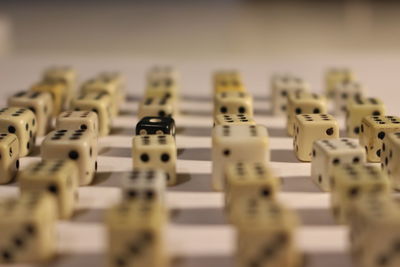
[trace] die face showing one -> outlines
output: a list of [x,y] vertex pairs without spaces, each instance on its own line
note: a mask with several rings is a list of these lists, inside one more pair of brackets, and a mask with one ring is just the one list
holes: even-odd
[[396,116],[368,116],[363,118],[361,126],[361,132],[359,137],[360,143],[366,150],[367,156],[368,161],[373,162],[380,162],[380,158],[382,150],[382,143],[385,139],[386,135],[393,132],[400,131],[400,118]]
[[14,199],[4,200],[0,201],[0,263],[36,263],[48,261],[55,255],[56,249],[56,235],[55,231],[56,213],[56,206],[54,198],[48,194],[36,194],[32,193],[21,196],[18,200]]
[[242,79],[242,78],[239,72],[232,70],[234,71],[219,71],[215,73],[214,72],[213,78],[214,88],[214,92],[215,94],[223,92],[232,91],[243,92],[247,91],[243,84]]
[[391,133],[387,136],[383,142],[382,146],[381,159],[381,165],[384,172],[386,172],[390,179],[392,185],[396,190],[400,190],[400,165],[398,164],[398,160],[400,157],[400,131],[395,133]]
[[269,162],[269,141],[267,129],[260,125],[216,125],[212,131],[212,184],[214,189],[218,191],[222,190],[224,185],[223,178],[223,171],[226,163],[238,161],[255,162]]
[[214,105],[214,121],[216,116],[220,114],[246,114],[251,117],[253,116],[253,99],[251,95],[245,92],[231,91],[223,92],[215,94]]
[[0,184],[5,184],[11,182],[15,177],[19,168],[20,163],[19,162],[19,142],[17,137],[13,134],[0,133]]
[[141,135],[133,137],[132,155],[134,168],[154,168],[162,170],[166,172],[167,176],[167,185],[174,185],[177,183],[176,168],[177,154],[177,150],[174,137],[171,135]]
[[79,185],[87,185],[91,183],[97,168],[97,151],[98,147],[97,142],[97,138],[88,130],[62,130],[54,131],[47,135],[42,144],[41,151],[41,155],[44,160],[56,159],[58,160],[69,159],[73,161],[77,164],[79,171]]
[[313,145],[311,171],[311,178],[320,188],[322,190],[327,192],[330,191],[330,179],[333,166],[336,166],[340,164],[364,164],[366,160],[365,151],[358,143],[356,139],[341,138],[339,139],[327,139],[315,141]]
[[164,97],[160,98],[156,97],[147,97],[140,103],[138,113],[138,118],[140,119],[144,117],[152,116],[165,117],[170,117],[176,115],[175,112],[174,102],[169,98]]
[[98,130],[99,130],[97,113],[90,111],[68,111],[61,113],[58,117],[56,121],[56,129],[59,130],[65,129],[72,130],[84,130],[88,129],[90,131],[96,136],[98,136]]
[[98,132],[100,137],[106,136],[110,133],[111,125],[111,101],[110,96],[106,93],[102,93],[90,92],[82,94],[76,99],[72,100],[72,108],[76,111],[92,111],[96,113],[98,117]]
[[175,136],[176,131],[174,118],[170,117],[161,117],[147,116],[149,117],[144,117],[137,123],[135,131],[137,136],[138,135],[163,134],[171,134],[169,135]]
[[21,192],[23,194],[34,192],[41,193],[47,192],[56,198],[58,207],[58,217],[61,219],[67,219],[71,217],[75,209],[77,202],[79,178],[78,173],[78,169],[75,163],[69,160],[45,160],[40,162],[31,164],[27,168],[20,172],[18,176]]
[[364,89],[362,85],[358,82],[353,81],[353,82],[338,83],[335,88],[334,101],[334,111],[335,115],[345,115],[346,113],[347,107],[347,103],[349,99],[361,99],[364,92]]
[[215,117],[214,127],[216,125],[256,125],[256,123],[252,117],[246,114],[220,114]]
[[313,142],[322,139],[330,139],[339,138],[339,127],[337,122],[335,118],[328,114],[304,114],[296,116],[296,121],[294,125],[294,141],[293,139],[294,149],[295,153],[298,159],[302,161],[311,161],[312,154],[312,150]]
[[382,101],[376,98],[371,98],[355,97],[351,98],[347,101],[346,110],[346,128],[347,136],[353,138],[358,138],[360,134],[360,130],[361,124],[363,118],[370,115],[377,116],[385,115],[385,107]]
[[45,80],[33,85],[30,90],[34,92],[46,92],[50,94],[52,99],[53,106],[52,111],[53,109],[53,117],[54,117],[58,116],[60,112],[64,109],[67,104],[68,86],[63,82],[62,82],[55,80]]
[[12,107],[0,109],[0,133],[9,133],[14,134],[17,136],[19,143],[19,157],[23,157],[27,155],[32,152],[35,146],[36,138],[37,125],[36,118],[34,114],[31,110],[24,108]]
[[345,68],[332,68],[327,71],[325,76],[326,88],[326,95],[330,98],[334,98],[335,96],[335,91],[337,84],[351,82],[356,80],[355,74],[349,69]]
[[289,136],[293,136],[294,132],[293,129],[295,121],[296,115],[303,114],[322,114],[327,112],[326,98],[322,96],[316,94],[303,91],[297,91],[293,93],[289,93],[288,99],[287,114],[287,129]]
[[35,115],[37,122],[37,136],[45,136],[50,129],[52,120],[53,108],[53,104],[52,99],[50,94],[46,92],[40,92],[24,91],[16,94],[8,99],[8,106],[13,107],[20,107],[30,109]]

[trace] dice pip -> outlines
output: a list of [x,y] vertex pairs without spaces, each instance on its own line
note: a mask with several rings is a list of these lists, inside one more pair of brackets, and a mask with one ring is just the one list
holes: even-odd
[[21,193],[22,195],[33,192],[40,193],[48,193],[54,196],[57,204],[58,216],[61,219],[69,219],[73,214],[77,203],[79,178],[78,173],[78,169],[75,163],[70,160],[44,160],[44,161],[33,163],[19,173],[18,177]]
[[256,123],[252,117],[246,114],[220,114],[215,117],[214,126],[217,125],[256,125]]
[[220,191],[224,188],[223,172],[225,164],[237,161],[256,162],[269,162],[269,141],[267,129],[260,125],[216,125],[212,131],[212,185],[215,190]]
[[19,168],[19,142],[17,136],[13,134],[0,133],[0,184],[5,184],[11,182],[15,177]]
[[382,149],[382,143],[385,139],[386,135],[393,132],[400,131],[400,118],[396,116],[367,116],[362,119],[361,132],[359,137],[360,143],[365,148],[367,155],[368,161],[373,162],[380,162],[380,160]]
[[173,118],[171,117],[162,117],[146,116],[148,117],[143,117],[137,124],[135,129],[136,135],[162,134],[169,134],[173,136],[175,136],[176,129],[175,126],[175,122]]
[[49,133],[43,141],[41,149],[41,153],[42,159],[47,160],[55,159],[60,160],[69,159],[73,161],[77,164],[79,171],[79,185],[87,185],[91,183],[97,168],[97,138],[93,133],[86,129],[74,130],[69,130],[63,129]]
[[52,195],[31,193],[23,195],[18,199],[5,199],[0,201],[0,263],[8,264],[13,263],[42,263],[46,262],[55,256],[56,250],[56,237],[55,226],[57,217],[55,200]]
[[383,142],[382,146],[381,155],[381,164],[382,168],[387,174],[389,178],[394,189],[399,190],[400,188],[400,170],[398,162],[400,155],[400,131],[395,133],[391,133],[387,136]]
[[53,102],[50,94],[45,92],[40,92],[24,91],[16,94],[8,99],[8,107],[21,107],[30,109],[34,113],[36,118],[37,128],[37,136],[45,136],[51,128],[52,124],[53,110]]
[[155,168],[163,170],[167,173],[167,185],[174,185],[177,183],[176,168],[177,154],[177,150],[174,137],[171,135],[138,135],[133,138],[132,152],[133,164],[133,168]]
[[9,133],[14,134],[17,136],[19,143],[19,157],[23,157],[27,155],[33,151],[35,145],[36,137],[37,125],[36,118],[34,114],[31,110],[24,108],[12,107],[0,109],[0,133]]
[[69,130],[78,130],[80,129],[85,130],[87,129],[92,132],[96,136],[98,136],[98,117],[96,112],[90,111],[67,111],[62,113],[57,117],[56,124],[56,130],[68,129]]
[[326,88],[325,86],[326,94],[329,98],[334,98],[336,93],[336,86],[341,83],[346,83],[351,82],[356,80],[355,74],[349,69],[345,68],[332,68],[326,72],[325,78]]
[[68,91],[68,87],[64,82],[56,80],[44,80],[33,85],[30,90],[34,92],[45,92],[50,94],[52,98],[53,107],[52,109],[53,113],[53,117],[54,117],[58,116],[60,112],[62,112],[65,108],[67,101]]
[[147,97],[140,103],[138,111],[138,118],[140,119],[144,117],[152,116],[165,117],[174,117],[176,114],[176,107],[175,102],[170,98],[164,97],[158,98],[160,97]]
[[233,91],[225,91],[227,92],[216,93],[214,100],[214,121],[217,115],[222,114],[245,114],[251,117],[253,116],[253,99],[251,95],[245,92]]
[[312,151],[313,142],[322,139],[333,139],[339,137],[339,128],[338,123],[334,117],[328,114],[302,114],[296,116],[296,120],[294,124],[294,135],[293,144],[295,153],[297,158],[302,161],[311,161]]

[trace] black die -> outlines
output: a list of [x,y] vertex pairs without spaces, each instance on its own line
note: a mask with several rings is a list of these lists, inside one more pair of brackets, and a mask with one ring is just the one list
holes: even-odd
[[149,117],[144,117],[137,123],[136,128],[136,135],[162,134],[169,134],[173,136],[175,136],[175,123],[173,118],[169,117],[153,117],[147,116]]

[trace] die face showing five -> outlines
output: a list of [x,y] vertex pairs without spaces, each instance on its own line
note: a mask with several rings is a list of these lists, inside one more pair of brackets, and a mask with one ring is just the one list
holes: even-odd
[[380,162],[380,160],[382,149],[382,143],[385,139],[386,135],[393,132],[400,131],[400,118],[396,116],[367,116],[362,119],[361,132],[359,137],[360,143],[365,149],[367,153],[367,157],[368,161],[373,162]]
[[147,116],[149,117],[144,117],[137,123],[135,133],[136,131],[136,135],[141,135],[162,134],[169,134],[173,136],[175,136],[176,131],[174,118],[170,117],[159,117]]
[[332,168],[340,164],[364,164],[366,160],[365,151],[358,143],[356,139],[342,138],[338,139],[327,139],[315,141],[313,145],[311,171],[311,179],[324,191],[330,191],[331,177]]
[[250,116],[246,114],[218,114],[215,118],[214,125],[256,125],[256,123],[254,119]]
[[0,133],[9,133],[14,134],[17,136],[19,143],[19,157],[23,157],[27,155],[32,152],[35,146],[36,139],[37,123],[36,118],[34,114],[31,110],[24,108],[12,107],[0,109]]
[[73,161],[77,164],[79,171],[79,185],[87,185],[91,183],[97,168],[97,138],[88,130],[65,130],[60,130],[54,131],[47,135],[42,144],[41,151],[41,155],[44,160],[56,159],[60,160],[69,159]]
[[333,139],[339,137],[339,127],[337,122],[335,118],[328,114],[304,114],[296,116],[296,121],[294,125],[294,138],[293,142],[294,148],[295,153],[298,159],[302,161],[311,161],[312,154],[312,150],[313,142],[322,139]]
[[175,109],[173,100],[171,98],[161,97],[163,98],[153,97],[147,97],[141,102],[139,106],[138,117],[140,119],[144,117],[152,116],[165,117],[174,117],[175,113]]
[[13,134],[0,133],[0,184],[5,184],[11,182],[15,177],[19,168],[20,163],[19,160],[19,142],[17,137]]
[[88,130],[92,132],[96,136],[98,136],[98,130],[99,130],[97,113],[90,111],[68,111],[61,113],[58,117],[56,121],[56,129],[59,130],[65,129],[72,130]]
[[218,114],[246,114],[251,117],[253,116],[253,100],[251,95],[245,92],[231,91],[223,92],[215,94],[214,107],[214,120]]
[[177,150],[174,138],[172,135],[140,135],[133,138],[132,152],[133,164],[134,168],[154,168],[162,170],[167,173],[167,185],[174,185],[177,183],[176,168],[177,154]]
[[293,93],[289,93],[288,99],[287,114],[287,128],[289,136],[293,136],[294,132],[293,131],[296,115],[303,114],[323,114],[327,112],[326,98],[313,93],[310,93],[302,91],[297,91]]
[[361,130],[361,123],[363,118],[367,116],[380,116],[385,114],[385,107],[382,101],[376,98],[353,97],[355,98],[351,98],[347,101],[346,110],[346,128],[347,136],[353,138],[358,138],[360,134]]
[[63,82],[62,82],[55,80],[44,80],[34,85],[33,85],[30,90],[34,92],[46,92],[50,94],[52,99],[53,106],[52,111],[53,109],[53,117],[54,117],[58,116],[60,112],[64,109],[67,102],[68,88],[68,86]]
[[35,192],[36,193],[42,193],[46,192],[52,195],[56,198],[58,207],[58,217],[61,219],[67,219],[71,217],[75,209],[77,202],[79,178],[78,173],[78,169],[75,163],[70,160],[45,160],[40,162],[32,164],[19,173],[18,178],[20,186],[21,192],[23,194]]
[[335,88],[334,95],[334,111],[336,115],[342,115],[346,114],[347,107],[346,106],[349,99],[361,99],[364,92],[364,89],[362,85],[358,82],[353,81],[353,82],[338,83]]
[[388,134],[384,141],[383,141],[381,153],[381,165],[384,172],[388,175],[392,185],[396,190],[400,189],[400,167],[398,163],[400,156],[400,132],[395,132],[397,133],[392,133]]
[[226,163],[238,161],[257,162],[269,162],[269,141],[267,129],[260,125],[216,125],[212,131],[212,180],[213,188],[218,191],[223,190],[223,171]]

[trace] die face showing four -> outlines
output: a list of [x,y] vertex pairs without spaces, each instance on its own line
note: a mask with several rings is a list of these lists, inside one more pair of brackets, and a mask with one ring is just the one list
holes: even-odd
[[346,106],[346,128],[347,136],[353,138],[358,138],[360,134],[361,130],[361,123],[363,118],[367,116],[380,116],[385,114],[385,107],[382,101],[376,98],[371,98],[355,97],[349,99]]
[[214,125],[256,125],[256,123],[252,117],[246,114],[220,114],[215,117]]
[[384,172],[388,175],[392,185],[396,190],[400,189],[400,166],[398,163],[400,156],[400,132],[395,132],[397,133],[392,133],[388,134],[384,140],[382,145],[381,160],[381,165]]
[[386,135],[393,132],[400,131],[400,118],[396,116],[367,116],[362,119],[361,132],[359,137],[360,143],[366,150],[367,156],[368,161],[373,162],[380,162],[380,160],[382,149],[382,143],[385,139]]
[[315,141],[313,145],[311,171],[311,178],[320,188],[322,190],[327,192],[330,191],[331,177],[332,168],[340,164],[364,164],[366,160],[364,148],[359,145],[356,139],[342,138],[338,139],[327,139]]
[[41,155],[44,160],[56,159],[60,160],[69,159],[73,161],[77,164],[79,171],[79,185],[87,185],[91,183],[97,168],[97,138],[88,130],[67,130],[62,130],[54,131],[47,135],[42,144],[41,149]]
[[144,117],[137,123],[135,133],[136,131],[136,135],[141,135],[162,134],[168,134],[174,136],[176,131],[174,118],[170,117],[157,117],[147,116],[149,117]]
[[214,93],[218,93],[230,91],[245,92],[246,88],[244,87],[240,73],[236,71],[219,71],[215,73],[214,74],[213,78],[214,88]]
[[251,117],[253,116],[253,100],[251,95],[245,92],[231,91],[223,92],[215,94],[214,107],[214,121],[216,116],[220,114],[246,114]]
[[147,97],[141,102],[139,106],[138,117],[140,119],[144,117],[152,116],[165,117],[174,117],[175,113],[175,110],[174,103],[171,98],[161,97],[163,98],[153,97]]
[[339,137],[339,127],[337,122],[335,118],[328,114],[304,114],[296,116],[296,121],[294,125],[294,141],[293,139],[294,149],[295,153],[298,159],[302,161],[311,161],[312,154],[312,150],[313,142],[322,139],[333,139]]
[[58,209],[58,217],[61,219],[67,219],[71,217],[75,209],[77,202],[79,178],[78,173],[78,169],[75,163],[70,160],[45,160],[40,162],[32,164],[19,173],[18,178],[22,195],[23,194],[30,193],[42,193],[46,192],[54,196],[57,201]]
[[223,190],[223,171],[226,163],[238,161],[255,162],[269,161],[269,141],[267,129],[260,125],[216,125],[212,131],[212,182],[213,188],[218,191]]
[[334,93],[334,113],[337,115],[342,115],[346,114],[347,107],[347,103],[349,99],[361,99],[364,92],[364,89],[360,83],[358,82],[352,81],[354,82],[339,83],[336,85]]
[[36,118],[34,114],[31,110],[24,108],[11,107],[7,108],[0,109],[0,133],[9,133],[14,134],[17,136],[19,143],[19,157],[23,157],[27,155],[32,152],[35,146],[36,139],[37,123]]
[[293,129],[295,121],[296,115],[303,114],[322,114],[327,112],[326,98],[313,93],[310,93],[302,91],[297,91],[293,93],[289,93],[288,99],[287,114],[287,128],[289,136],[293,136],[294,132]]
[[177,183],[176,168],[177,154],[177,150],[174,138],[172,135],[140,135],[133,138],[132,155],[134,168],[154,168],[162,170],[167,173],[167,185],[174,185]]
[[334,98],[335,96],[335,91],[336,87],[338,84],[351,82],[356,80],[355,74],[350,70],[346,68],[332,68],[326,72],[325,78],[326,86],[326,95],[330,98]]
[[56,129],[59,130],[65,129],[72,130],[85,130],[87,129],[92,132],[96,136],[98,136],[98,129],[99,131],[98,122],[98,117],[96,112],[90,111],[68,111],[61,113],[58,117],[56,121]]
[[53,109],[53,117],[54,117],[58,116],[60,112],[64,109],[65,105],[67,105],[68,86],[63,82],[61,82],[53,80],[44,80],[32,86],[30,90],[34,92],[46,92],[50,94],[52,99],[53,106],[52,111]]
[[15,177],[19,168],[20,163],[19,162],[19,142],[17,137],[13,134],[0,133],[0,184],[5,184],[11,182]]

